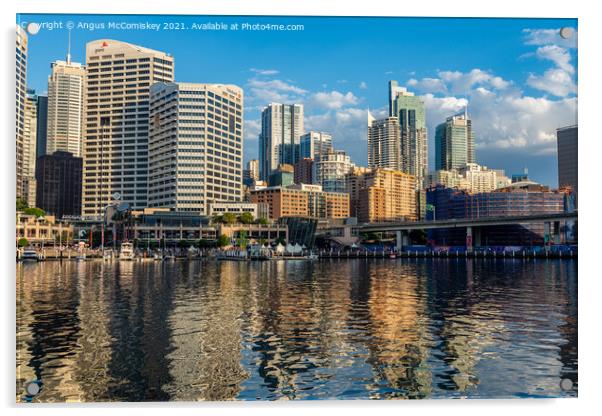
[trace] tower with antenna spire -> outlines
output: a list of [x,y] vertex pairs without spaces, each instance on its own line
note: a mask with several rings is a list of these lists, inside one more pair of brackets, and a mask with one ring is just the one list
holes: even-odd
[[51,63],[51,73],[48,79],[48,102],[46,154],[52,154],[57,151],[66,151],[79,158],[82,154],[83,132],[83,103],[85,68],[81,63],[72,62],[71,51],[71,30],[68,30],[66,61],[57,60]]

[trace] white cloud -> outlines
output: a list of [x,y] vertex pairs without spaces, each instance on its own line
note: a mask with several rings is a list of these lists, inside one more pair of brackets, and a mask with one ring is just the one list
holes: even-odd
[[331,91],[329,92],[320,92],[313,94],[310,100],[310,105],[320,108],[335,109],[339,109],[345,106],[349,106],[357,104],[359,100],[352,92],[348,92],[344,94],[340,92],[336,91]]
[[571,56],[567,49],[560,47],[556,45],[546,45],[538,48],[536,52],[536,56],[541,59],[549,60],[555,63],[557,67],[571,74],[575,73],[574,72],[574,66],[570,63],[571,59]]
[[560,97],[565,97],[571,94],[575,94],[577,91],[577,87],[569,73],[561,69],[557,68],[546,70],[542,76],[538,75],[530,74],[526,81],[529,86],[554,95]]
[[578,32],[574,28],[570,38],[565,39],[560,36],[560,28],[555,29],[523,29],[524,39],[525,44],[538,46],[545,45],[557,45],[569,48],[576,48],[578,41]]
[[256,141],[261,130],[261,123],[260,119],[244,119],[244,140],[249,140]]
[[452,94],[466,94],[475,86],[486,86],[493,89],[502,90],[508,88],[511,84],[511,82],[494,75],[490,72],[475,68],[468,72],[452,71],[438,71],[438,78],[427,77],[420,79],[410,79],[406,84],[419,92],[428,93],[437,93],[449,95]]
[[260,107],[264,106],[272,102],[290,103],[298,100],[307,93],[307,91],[290,83],[277,79],[261,79],[253,78],[248,80],[246,88],[247,92],[247,101]]
[[359,85],[359,88],[362,89],[367,89],[368,87],[367,83],[365,81],[361,81]]
[[280,72],[279,71],[274,69],[264,69],[250,68],[250,71],[258,74],[267,76],[276,75]]

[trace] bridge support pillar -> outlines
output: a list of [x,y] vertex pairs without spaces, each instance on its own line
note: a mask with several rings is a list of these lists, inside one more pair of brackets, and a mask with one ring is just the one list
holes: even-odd
[[473,230],[472,226],[467,226],[466,229],[466,249],[467,253],[472,253],[473,251]]
[[474,227],[473,232],[473,246],[476,247],[480,247],[482,244],[481,231],[481,227]]
[[396,250],[400,252],[403,248],[403,246],[409,245],[409,232],[400,230],[396,232]]
[[560,223],[559,221],[555,221],[553,224],[554,231],[553,234],[553,240],[554,244],[560,244],[561,242]]

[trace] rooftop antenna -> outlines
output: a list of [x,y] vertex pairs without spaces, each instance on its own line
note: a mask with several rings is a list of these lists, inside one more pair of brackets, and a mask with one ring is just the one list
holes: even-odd
[[67,60],[67,64],[70,65],[71,63],[71,29],[68,29],[68,47],[66,59]]

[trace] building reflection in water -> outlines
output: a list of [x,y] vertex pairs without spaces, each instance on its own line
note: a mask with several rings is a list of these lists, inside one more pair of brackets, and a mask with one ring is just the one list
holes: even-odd
[[559,390],[559,380],[567,377],[577,384],[577,266],[575,261],[551,261],[436,259],[237,262],[51,262],[17,265],[17,400],[23,400],[23,384],[36,378],[45,385],[37,401],[199,400],[341,398],[516,397],[577,395]]

